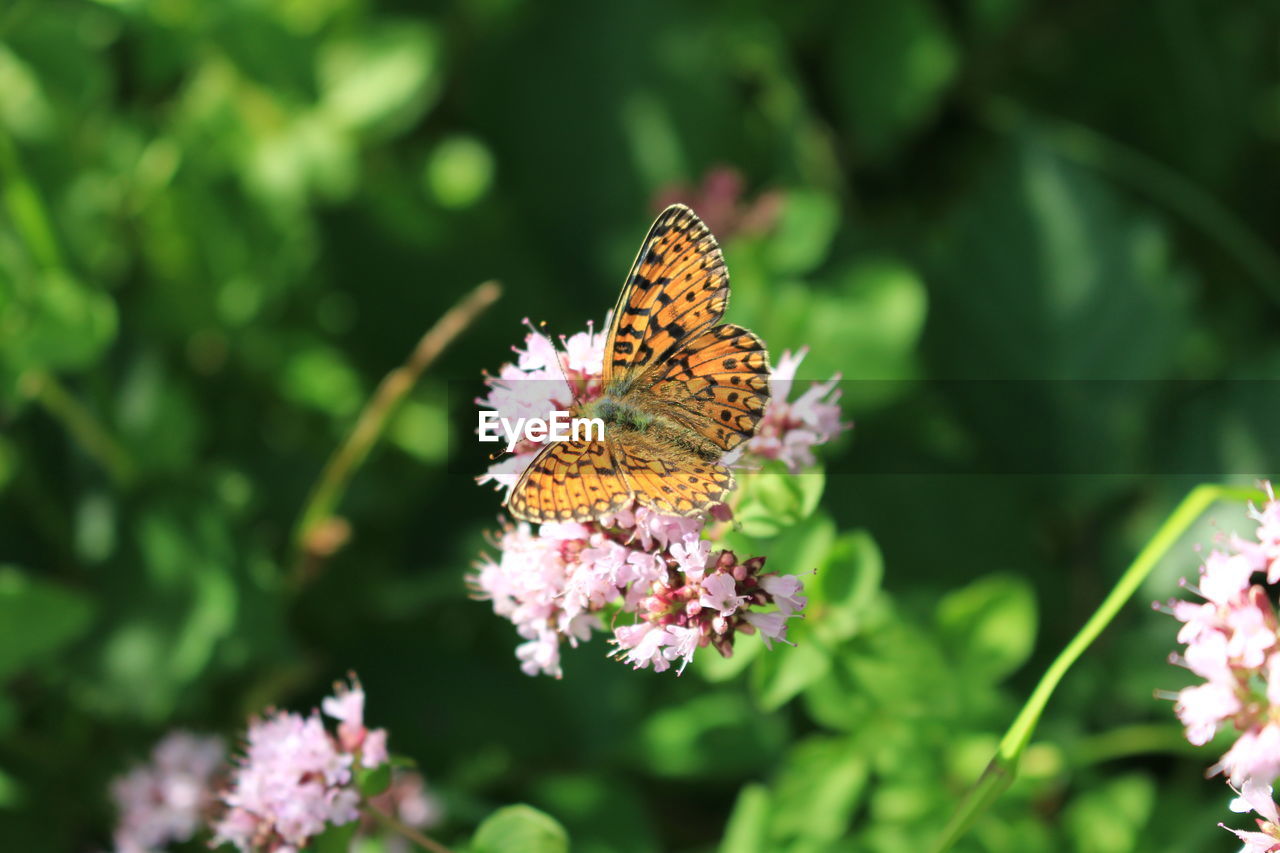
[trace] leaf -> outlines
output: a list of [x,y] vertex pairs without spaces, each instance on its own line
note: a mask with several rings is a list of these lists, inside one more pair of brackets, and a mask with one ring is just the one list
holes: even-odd
[[837,199],[831,194],[815,190],[794,189],[787,192],[781,215],[770,236],[766,248],[765,258],[773,275],[803,275],[815,268],[826,258],[839,225],[840,213]]
[[324,110],[344,127],[362,131],[392,131],[407,126],[434,101],[440,85],[438,40],[434,31],[419,24],[398,23],[362,32],[357,36],[334,41],[325,46],[318,60]]
[[771,462],[763,469],[743,478],[743,495],[734,516],[735,525],[747,536],[758,538],[770,537],[810,516],[817,506],[825,485],[825,478],[821,470],[815,468],[800,475],[791,474],[781,463]]
[[93,363],[115,338],[118,323],[115,301],[107,294],[90,288],[60,271],[48,270],[24,286],[0,270],[0,361],[7,361],[11,370],[43,368],[63,370],[83,368]]
[[568,853],[569,841],[567,834],[557,821],[544,813],[527,805],[519,804],[502,808],[490,815],[479,827],[473,837],[470,849],[471,853]]
[[959,60],[957,48],[932,3],[921,0],[863,0],[845,5],[844,12],[833,25],[832,36],[836,44],[831,65],[833,89],[848,132],[860,152],[873,159],[885,156],[900,140],[917,130],[931,115],[955,75]]
[[770,812],[770,795],[768,789],[761,785],[756,784],[743,787],[739,794],[725,830],[724,836],[719,848],[719,853],[768,853],[767,835]]
[[359,820],[354,820],[339,826],[329,826],[324,832],[310,840],[304,849],[309,853],[349,853],[353,839],[360,826]]
[[721,692],[696,697],[686,702],[665,707],[652,714],[645,722],[639,736],[643,764],[655,775],[667,777],[714,777],[718,774],[740,776],[765,768],[786,737],[780,720],[760,714],[736,692]]
[[1022,665],[1033,650],[1037,624],[1035,597],[1030,584],[1025,578],[1013,575],[991,575],[948,594],[938,605],[937,621],[946,643],[964,672],[982,676],[991,681],[999,681]]
[[1157,796],[1153,780],[1145,774],[1130,773],[1085,791],[1072,802],[1066,811],[1065,821],[1076,843],[1075,848],[1083,853],[1124,853],[1134,849],[1155,805]]
[[0,566],[0,682],[48,654],[78,638],[89,626],[93,610],[90,601],[77,593],[52,584],[32,579],[13,566]]
[[806,608],[807,622],[815,636],[820,637],[825,644],[832,645],[855,636],[859,631],[863,614],[880,588],[883,572],[883,559],[874,539],[865,531],[855,531],[840,536],[827,550],[814,577],[805,579],[805,590],[812,595]]
[[775,841],[834,841],[842,836],[865,789],[869,771],[866,759],[852,739],[836,737],[812,737],[798,743],[787,758],[778,778],[773,785],[773,801],[770,837]]
[[391,784],[392,774],[392,765],[389,761],[372,768],[358,767],[355,774],[357,786],[361,795],[366,799],[378,796],[387,790]]
[[808,640],[789,646],[775,643],[774,648],[758,658],[752,670],[752,685],[759,707],[766,711],[776,710],[796,696],[808,686],[824,676],[831,667],[830,653],[815,641]]

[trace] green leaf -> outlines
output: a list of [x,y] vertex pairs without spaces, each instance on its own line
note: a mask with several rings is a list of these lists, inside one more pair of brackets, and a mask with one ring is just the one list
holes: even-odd
[[844,5],[844,13],[833,25],[832,36],[836,46],[832,56],[833,89],[847,129],[857,151],[873,159],[887,154],[896,143],[919,128],[930,117],[953,78],[959,61],[957,48],[933,4],[924,0],[862,0]]
[[795,189],[787,192],[782,213],[768,240],[765,259],[774,275],[803,275],[815,268],[826,258],[839,225],[840,213],[837,199],[829,193],[815,190]]
[[479,826],[471,842],[471,853],[567,853],[569,846],[568,835],[556,820],[529,805],[519,804],[502,808],[492,814]]
[[322,344],[316,343],[294,352],[286,366],[282,380],[284,394],[294,401],[338,417],[352,415],[363,400],[360,378],[341,351]]
[[392,764],[387,761],[373,768],[358,767],[355,774],[357,786],[361,795],[365,798],[372,798],[386,791],[390,785],[392,776]]
[[770,795],[768,789],[761,785],[746,785],[740,792],[730,817],[718,853],[768,853],[768,828],[770,813]]
[[93,610],[90,601],[77,593],[52,584],[31,579],[14,566],[0,566],[0,682],[42,657],[75,640],[89,627]]
[[1106,782],[1083,793],[1072,802],[1066,811],[1065,821],[1075,841],[1075,848],[1083,853],[1125,853],[1134,849],[1155,805],[1157,796],[1153,780],[1145,774],[1132,773]]
[[433,150],[426,163],[423,175],[424,186],[430,194],[441,206],[452,209],[463,209],[476,203],[488,192],[493,180],[494,164],[492,154],[482,142],[469,136],[456,136],[441,141]]
[[851,739],[834,737],[813,737],[800,742],[793,748],[773,786],[773,803],[770,838],[779,842],[798,840],[825,842],[834,841],[844,835],[853,813],[864,792],[869,772],[866,758]]
[[773,649],[759,657],[752,669],[752,686],[761,710],[771,711],[778,709],[828,672],[831,666],[831,657],[829,652],[815,641],[801,639],[794,647],[775,643]]
[[938,605],[937,622],[948,647],[959,660],[959,666],[964,672],[981,676],[991,681],[999,681],[1022,665],[1033,650],[1037,624],[1035,595],[1029,582],[1020,576],[1000,574],[983,578],[945,596]]
[[804,578],[806,591],[811,593],[806,610],[807,623],[814,635],[829,645],[851,638],[859,632],[864,613],[879,590],[883,574],[883,559],[874,539],[865,531],[854,531],[840,536],[827,550],[814,577]]
[[48,270],[19,290],[18,283],[0,271],[0,360],[9,362],[10,368],[18,370],[40,368],[65,370],[85,367],[94,362],[115,338],[118,323],[115,302],[109,295],[86,286],[60,271]]
[[309,853],[349,853],[352,841],[361,824],[358,819],[339,826],[331,826],[318,836],[311,839],[304,849]]
[[669,777],[715,777],[719,774],[740,776],[756,770],[763,770],[786,737],[781,720],[769,715],[760,714],[735,691],[702,695],[685,702],[665,707],[652,714],[645,722],[639,736],[641,763],[655,775]]
[[792,474],[780,463],[774,462],[759,471],[743,477],[743,494],[734,518],[735,524],[747,536],[758,538],[770,537],[810,516],[818,504],[825,485],[825,477],[820,469],[812,469],[799,475]]
[[439,89],[439,47],[435,31],[417,24],[396,23],[327,44],[320,55],[319,68],[324,109],[343,126],[355,130],[396,131],[408,125],[434,101]]

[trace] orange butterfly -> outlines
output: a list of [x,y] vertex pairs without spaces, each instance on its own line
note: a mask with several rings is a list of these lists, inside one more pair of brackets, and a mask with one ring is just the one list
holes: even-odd
[[722,455],[753,436],[769,398],[769,363],[763,342],[752,332],[736,325],[719,323],[728,303],[728,274],[719,246],[705,224],[687,207],[676,203],[659,214],[644,241],[614,309],[604,351],[603,392],[599,399],[574,406],[574,416],[602,419],[605,425],[603,441],[550,441],[527,467],[506,500],[513,516],[531,522],[586,521],[620,509],[632,501],[662,513],[687,516],[697,514],[722,501],[733,485],[732,473],[719,462]]

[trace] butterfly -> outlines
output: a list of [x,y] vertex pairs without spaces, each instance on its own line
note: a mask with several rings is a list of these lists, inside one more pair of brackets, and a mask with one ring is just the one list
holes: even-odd
[[764,344],[753,332],[736,325],[719,323],[728,304],[729,278],[721,250],[707,226],[685,205],[675,204],[660,213],[647,234],[616,303],[605,343],[601,396],[574,405],[573,415],[603,420],[603,440],[549,441],[526,468],[505,501],[513,516],[530,522],[587,521],[615,512],[632,503],[666,514],[691,517],[723,501],[735,481],[720,459],[753,436],[770,396],[770,368]]

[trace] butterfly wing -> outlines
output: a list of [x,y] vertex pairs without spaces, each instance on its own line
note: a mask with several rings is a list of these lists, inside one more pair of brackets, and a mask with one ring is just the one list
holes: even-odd
[[731,324],[722,324],[706,330],[689,340],[666,361],[655,366],[643,382],[651,399],[661,407],[657,409],[727,452],[753,436],[770,397],[768,360],[763,342],[750,330]]
[[625,477],[637,504],[671,515],[690,516],[705,511],[722,502],[733,486],[733,475],[723,466],[687,454],[673,453],[671,448],[664,447],[644,435],[635,435],[615,444],[614,450],[619,470]]
[[624,506],[633,496],[618,469],[610,443],[606,441],[551,441],[543,448],[525,470],[507,498],[507,508],[516,518],[535,523],[559,521],[588,521]]
[[658,215],[640,249],[614,309],[604,351],[603,377],[605,386],[625,394],[651,366],[662,362],[680,347],[684,341],[717,323],[724,313],[729,293],[728,275],[720,248],[705,224],[687,206],[675,204]]

